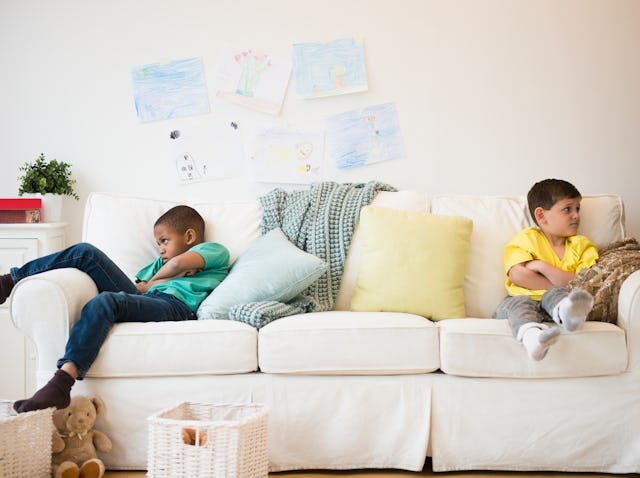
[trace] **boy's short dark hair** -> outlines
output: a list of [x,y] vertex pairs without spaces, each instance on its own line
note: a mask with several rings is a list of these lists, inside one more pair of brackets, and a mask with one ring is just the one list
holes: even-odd
[[533,220],[537,223],[535,216],[535,209],[540,207],[548,211],[558,200],[566,199],[581,198],[581,194],[574,185],[566,181],[558,179],[545,179],[534,184],[527,194],[527,201],[530,214]]
[[167,211],[156,220],[154,227],[160,224],[164,224],[167,225],[182,235],[188,229],[194,229],[200,241],[204,240],[205,222],[201,215],[194,209],[185,205],[180,205],[172,208]]

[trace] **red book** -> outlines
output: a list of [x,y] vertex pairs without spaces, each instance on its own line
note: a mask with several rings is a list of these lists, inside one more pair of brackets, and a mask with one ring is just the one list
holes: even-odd
[[0,198],[0,223],[40,223],[42,202],[41,198]]
[[42,205],[42,198],[0,198],[0,210],[14,210],[37,209],[41,209]]

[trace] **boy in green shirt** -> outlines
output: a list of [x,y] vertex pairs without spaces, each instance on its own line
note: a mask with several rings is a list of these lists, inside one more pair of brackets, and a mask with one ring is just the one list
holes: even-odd
[[207,296],[229,273],[229,251],[221,244],[204,242],[204,221],[198,212],[187,206],[176,206],[157,219],[153,231],[160,253],[157,259],[137,273],[135,284],[101,251],[90,244],[80,243],[64,250],[32,261],[0,277],[0,303],[5,302],[15,283],[28,276],[49,270],[61,268],[76,268],[88,274],[96,284],[99,293],[84,306],[79,321],[71,328],[64,355],[57,363],[58,369],[53,378],[29,399],[16,401],[13,408],[19,413],[51,407],[64,408],[69,405],[71,388],[77,379],[82,380],[95,359],[113,324],[123,322],[177,321],[196,319],[196,312],[200,304]]

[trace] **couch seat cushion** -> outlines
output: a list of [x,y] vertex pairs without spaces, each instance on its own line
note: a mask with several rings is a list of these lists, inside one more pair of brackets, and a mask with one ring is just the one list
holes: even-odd
[[179,376],[209,374],[229,374],[248,373],[257,370],[257,329],[243,323],[225,320],[158,322],[140,323],[121,323],[114,326],[87,375],[91,377],[162,376],[170,375]]
[[439,369],[438,333],[434,323],[423,317],[411,314],[386,312],[355,312],[333,311],[291,316],[279,319],[261,328],[258,339],[259,363],[261,371],[269,373],[310,374],[403,374],[426,373]]
[[596,376],[617,374],[627,370],[627,351],[625,333],[621,328],[613,324],[600,322],[586,322],[580,330],[573,332],[562,332],[557,342],[551,347],[543,360],[536,362],[529,359],[523,346],[515,340],[506,320],[469,318],[444,320],[437,323],[440,331],[441,370],[447,374],[474,377],[518,378],[563,378]]

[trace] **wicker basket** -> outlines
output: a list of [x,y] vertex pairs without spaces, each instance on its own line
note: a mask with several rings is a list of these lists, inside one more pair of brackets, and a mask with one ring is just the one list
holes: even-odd
[[185,402],[149,417],[148,478],[201,478],[218,477],[263,478],[268,476],[267,434],[267,406],[259,404],[212,404]]
[[12,408],[13,402],[6,400],[0,400],[0,478],[51,478],[51,460],[52,452],[51,448],[53,428],[52,416],[54,408],[42,410],[15,415]]

